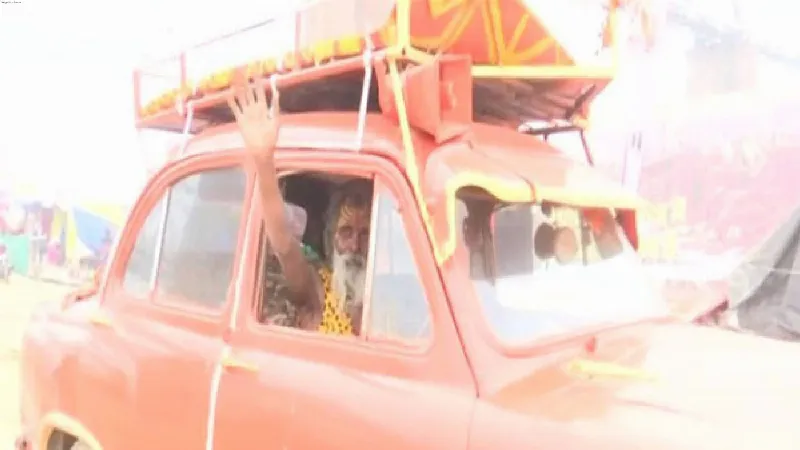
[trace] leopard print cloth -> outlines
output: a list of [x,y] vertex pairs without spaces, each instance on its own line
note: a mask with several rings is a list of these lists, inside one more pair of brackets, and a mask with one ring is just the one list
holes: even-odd
[[325,266],[318,271],[321,278],[325,294],[323,309],[322,321],[319,328],[319,331],[326,334],[351,335],[353,334],[352,320],[344,310],[341,302],[334,293],[331,287],[331,273]]
[[[296,307],[289,289],[277,256],[270,252],[265,270],[265,295],[259,313],[259,320],[266,324],[295,328],[305,328],[318,315],[313,311],[303,310]],[[352,322],[331,287],[331,272],[317,256],[309,248],[304,248],[304,253],[308,262],[319,275],[325,294],[321,322],[317,330],[325,334],[352,335],[353,331]]]

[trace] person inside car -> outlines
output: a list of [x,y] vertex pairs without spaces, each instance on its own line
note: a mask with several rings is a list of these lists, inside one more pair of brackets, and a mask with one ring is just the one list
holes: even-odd
[[269,324],[306,329],[313,329],[332,334],[358,334],[360,330],[363,302],[371,210],[372,186],[368,180],[354,180],[344,184],[333,194],[325,232],[325,260],[315,257],[312,252],[306,251],[292,224],[290,208],[284,201],[279,187],[274,158],[280,124],[279,98],[276,91],[270,106],[266,99],[264,86],[259,83],[234,88],[228,97],[228,103],[241,133],[249,161],[256,168],[264,218],[264,230],[271,251],[267,258],[267,281],[264,320]]

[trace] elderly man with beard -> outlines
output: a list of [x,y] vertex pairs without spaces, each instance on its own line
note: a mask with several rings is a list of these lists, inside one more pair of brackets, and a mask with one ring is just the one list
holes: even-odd
[[285,204],[279,187],[274,160],[280,118],[277,93],[268,107],[263,86],[252,85],[237,90],[228,97],[228,102],[241,132],[249,159],[256,169],[264,218],[264,228],[271,252],[267,255],[265,287],[267,297],[261,319],[269,324],[306,329],[314,329],[333,334],[359,334],[361,324],[371,210],[372,186],[368,180],[353,180],[341,186],[333,196],[328,213],[324,244],[328,261],[322,261],[300,243],[301,233],[293,233],[290,215],[291,208]]

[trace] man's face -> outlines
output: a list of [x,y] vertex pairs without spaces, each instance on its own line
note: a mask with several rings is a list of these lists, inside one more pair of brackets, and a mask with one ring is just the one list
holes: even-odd
[[352,198],[347,198],[342,204],[334,231],[334,249],[336,254],[347,257],[351,259],[366,259],[369,242],[370,213],[368,204],[361,203]]
[[343,198],[333,231],[333,284],[339,298],[349,305],[360,305],[363,299],[366,274],[366,263],[369,241],[371,211],[370,206],[370,200],[368,196],[354,195]]

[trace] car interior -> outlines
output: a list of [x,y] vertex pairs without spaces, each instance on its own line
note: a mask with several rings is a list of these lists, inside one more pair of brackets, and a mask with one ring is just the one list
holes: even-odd
[[[328,256],[325,252],[324,237],[326,222],[326,214],[333,194],[338,187],[355,177],[309,172],[295,172],[283,176],[280,180],[280,186],[286,204],[291,216],[305,216],[305,225],[303,230],[297,223],[289,225],[295,228],[295,232],[302,235],[301,241],[306,252],[310,252],[323,261],[327,261]],[[262,228],[259,240],[259,248],[261,249],[260,262],[261,279],[267,276],[267,258],[273,257]],[[259,321],[265,321],[265,312],[264,308],[266,291],[260,288],[257,307]]]
[[[418,308],[427,308],[427,302],[415,302],[408,299],[426,299],[413,257],[406,245],[401,248],[397,239],[405,234],[404,225],[397,215],[383,214],[374,225],[375,229],[371,230],[371,245],[375,246],[375,265],[372,282],[372,299],[381,299],[371,303],[369,315],[369,339],[390,339],[394,336],[425,338],[430,332],[429,313]],[[290,208],[301,208],[304,212],[306,225],[302,235],[302,243],[326,262],[329,256],[325,254],[324,238],[326,215],[332,195],[339,186],[353,179],[354,177],[306,172],[298,172],[283,176],[280,182],[285,201]],[[269,248],[262,230],[259,246],[262,250],[261,268],[262,278],[267,274],[263,255],[269,256]],[[384,195],[379,205],[373,207],[372,215],[377,214],[378,208],[395,208],[395,202]],[[263,308],[265,292],[262,288],[258,296],[257,315],[260,321],[265,321]]]

